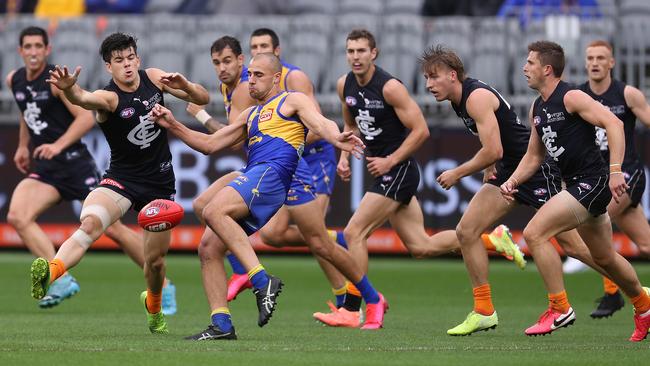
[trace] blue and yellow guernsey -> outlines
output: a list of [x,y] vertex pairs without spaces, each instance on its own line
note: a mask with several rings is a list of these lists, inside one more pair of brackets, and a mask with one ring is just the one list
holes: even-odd
[[307,130],[298,117],[288,117],[280,113],[280,109],[290,92],[282,91],[267,102],[252,109],[247,119],[248,127],[248,159],[247,166],[251,167],[257,164],[266,163],[273,167],[280,176],[288,191],[291,181],[304,147]]
[[[221,82],[220,86],[220,90],[222,95],[226,113],[227,120],[230,116],[231,107],[232,103],[232,95],[234,88],[229,93],[225,84]],[[248,82],[248,69],[244,66],[241,73],[240,78],[238,82],[235,86],[235,89],[241,82]]]
[[289,91],[287,88],[287,78],[290,73],[295,70],[300,70],[300,68],[294,65],[288,63],[284,61],[281,61],[282,65],[282,70],[280,80],[280,88],[283,90]]

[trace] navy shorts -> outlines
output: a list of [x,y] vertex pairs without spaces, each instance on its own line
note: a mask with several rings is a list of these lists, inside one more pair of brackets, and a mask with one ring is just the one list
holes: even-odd
[[645,188],[646,184],[645,171],[643,164],[639,161],[635,161],[634,163],[624,165],[622,170],[627,184],[630,187],[627,192],[630,197],[631,201],[630,207],[637,207],[641,201]]
[[292,179],[290,187],[285,200],[285,205],[290,206],[296,206],[311,202],[316,199],[316,194],[314,191],[314,184],[312,178],[310,167],[304,159],[300,159],[297,167]]
[[310,150],[305,150],[303,158],[310,166],[314,187],[315,194],[323,194],[331,196],[333,191],[336,174],[337,161],[334,147],[330,143],[320,144],[311,148]]
[[573,177],[566,181],[566,190],[586,208],[592,216],[597,217],[607,212],[607,207],[612,198],[608,183],[610,176],[606,173],[597,175],[581,175]]
[[[545,161],[537,172],[529,179],[517,187],[518,192],[514,194],[515,199],[518,203],[538,209],[553,196],[562,190],[562,181],[559,169],[555,164]],[[509,178],[514,171],[514,169],[501,168],[496,170],[496,178],[488,181],[488,183],[499,187]]]
[[285,202],[287,195],[287,189],[280,176],[270,165],[262,163],[247,167],[236,179],[227,185],[236,190],[244,200],[249,210],[249,216],[238,220],[238,224],[243,228],[247,235],[251,235],[263,227],[280,208]]
[[409,204],[412,198],[416,194],[420,179],[419,169],[414,159],[411,158],[401,163],[382,176],[376,177],[372,184],[368,190],[370,192],[377,193],[406,205]]
[[98,184],[101,176],[91,155],[86,151],[75,151],[73,152],[67,152],[65,157],[49,160],[35,160],[35,168],[28,176],[28,178],[35,179],[54,187],[65,201],[84,200],[87,196]]
[[176,193],[174,183],[162,185],[153,185],[149,183],[144,184],[137,181],[105,174],[99,185],[99,186],[113,190],[131,201],[133,210],[139,211],[150,202],[157,199],[162,199],[173,200]]

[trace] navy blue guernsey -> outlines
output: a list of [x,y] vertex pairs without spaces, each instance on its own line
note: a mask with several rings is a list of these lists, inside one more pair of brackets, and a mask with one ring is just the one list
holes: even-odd
[[[54,69],[54,65],[48,64],[42,73],[33,80],[28,82],[24,66],[13,74],[11,81],[13,96],[21,111],[29,131],[31,144],[35,147],[45,144],[51,144],[58,140],[67,130],[72,123],[74,118],[63,102],[52,94],[50,85],[46,81],[49,77],[49,71]],[[85,145],[78,141],[72,144],[52,159],[60,161],[64,161],[81,156],[87,152]]]
[[467,111],[467,100],[472,92],[478,89],[485,89],[489,91],[497,97],[499,101],[499,105],[495,113],[500,132],[500,138],[503,150],[503,156],[501,163],[509,169],[514,170],[526,152],[530,135],[530,129],[525,125],[523,125],[509,103],[494,89],[480,80],[470,78],[466,78],[462,84],[462,96],[459,105],[451,104],[458,117],[461,118],[468,130],[475,135],[478,135],[476,123],[469,115]]
[[[588,82],[581,85],[580,89],[605,106],[624,123],[625,141],[625,152],[623,165],[635,163],[640,160],[635,146],[634,133],[636,122],[636,117],[625,101],[624,92],[626,85],[623,81],[612,80],[610,86],[604,93],[599,95],[594,93],[589,86]],[[596,130],[597,138],[596,142],[600,146],[600,150],[604,160],[609,162],[609,152],[607,136],[605,129],[597,127]]]
[[157,104],[164,105],[163,93],[148,77],[145,71],[139,69],[140,84],[135,92],[127,92],[120,89],[113,80],[103,89],[117,93],[119,100],[116,110],[110,113],[106,121],[99,124],[111,149],[111,156],[110,165],[106,174],[114,178],[150,184],[158,186],[174,184],[174,175],[171,160],[172,160],[167,137],[167,131],[156,124],[149,117],[150,110]]
[[577,88],[561,80],[546,102],[539,96],[535,101],[533,107],[533,123],[537,132],[546,148],[548,155],[556,161],[565,180],[578,176],[598,175],[607,173],[606,166],[599,152],[599,148],[595,141],[596,137],[595,126],[585,121],[577,114],[572,114],[567,111],[564,102],[564,96],[570,91]]
[[343,93],[346,105],[354,118],[366,147],[366,155],[374,157],[386,157],[399,148],[407,136],[407,130],[396,114],[393,107],[386,102],[383,95],[383,86],[394,77],[380,68],[376,66],[373,76],[366,86],[359,85],[353,73],[349,72],[346,76]]

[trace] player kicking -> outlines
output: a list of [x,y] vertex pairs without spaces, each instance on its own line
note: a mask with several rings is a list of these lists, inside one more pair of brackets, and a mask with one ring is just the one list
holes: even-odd
[[[212,153],[246,139],[248,143],[248,161],[243,173],[215,196],[203,210],[204,220],[219,238],[217,259],[223,259],[228,248],[235,255],[246,269],[254,288],[259,312],[258,325],[263,326],[267,323],[276,307],[277,299],[283,285],[280,279],[268,275],[256,256],[247,237],[263,226],[284,203],[300,158],[300,152],[305,140],[306,127],[322,136],[339,148],[358,155],[363,147],[362,141],[348,133],[340,133],[336,124],[320,115],[309,98],[302,93],[281,91],[279,85],[282,64],[274,54],[264,53],[255,56],[248,67],[250,95],[258,101],[258,105],[243,112],[234,123],[210,135],[192,131],[175,120],[169,111],[161,108],[154,111],[159,123],[167,128],[193,148],[204,153]],[[376,329],[381,327],[386,304],[382,296],[376,292],[365,276],[342,248],[332,244],[331,260],[352,279],[358,279],[357,285],[368,302],[366,329]],[[215,282],[221,287],[216,299],[219,307],[213,315],[213,323],[204,331],[187,338],[196,340],[213,339],[236,339],[227,305],[225,269],[221,261],[215,260],[214,264],[220,267]]]
[[[531,247],[540,247],[556,234],[576,228],[587,245],[596,263],[608,272],[610,278],[630,297],[635,309],[634,319],[635,329],[629,341],[640,341],[646,338],[650,327],[650,297],[641,285],[633,267],[612,247],[612,227],[606,207],[613,198],[617,201],[624,196],[628,188],[621,169],[625,147],[624,127],[616,116],[583,92],[560,80],[564,68],[565,60],[562,47],[552,42],[540,41],[528,45],[529,54],[523,71],[530,87],[541,94],[531,106],[530,115],[532,130],[527,151],[515,171],[500,187],[505,198],[513,200],[519,186],[529,180],[548,153],[558,164],[566,187],[542,206],[524,230],[524,238]],[[561,277],[561,266],[554,253],[546,250],[534,253],[538,269],[545,280],[549,275]],[[575,314],[571,308],[564,314],[549,307],[533,327],[549,325],[552,329],[562,327]],[[610,154],[609,171],[595,143],[595,126],[603,128],[607,131]],[[559,300],[568,304],[566,293]]]
[[[91,129],[94,123],[92,113],[70,103],[59,89],[47,84],[46,80],[54,66],[46,63],[51,50],[47,32],[40,27],[27,27],[19,35],[19,52],[26,66],[8,74],[7,82],[21,111],[19,143],[14,158],[17,168],[28,176],[19,183],[12,196],[7,219],[33,254],[48,260],[55,259],[55,246],[35,221],[43,212],[61,201],[84,200],[90,191],[99,183],[100,175],[90,154],[80,138]],[[140,236],[118,221],[106,229],[106,234],[112,239],[142,268],[144,260]],[[55,306],[78,292],[80,288],[74,277],[67,273],[52,283],[44,297],[39,300],[39,307],[46,308]],[[169,314],[176,313],[175,288],[169,281],[163,292],[163,311]],[[30,142],[34,149],[32,161],[29,149]]]
[[[449,100],[456,113],[468,129],[480,139],[482,147],[473,158],[454,169],[443,172],[437,179],[443,188],[448,189],[457,183],[461,178],[484,170],[484,184],[471,201],[458,224],[457,232],[464,259],[473,287],[474,307],[464,322],[448,331],[451,336],[468,335],[476,331],[492,329],[498,325],[498,318],[492,302],[490,286],[488,280],[488,259],[481,233],[517,206],[503,199],[498,187],[510,176],[525,153],[530,135],[530,129],[522,124],[510,105],[499,92],[483,82],[466,76],[463,63],[453,51],[437,45],[426,50],[420,60],[426,80],[427,89],[433,94],[437,101]],[[560,192],[562,184],[559,169],[553,159],[546,159],[528,182],[521,186],[515,197],[515,202],[537,210],[554,195]],[[602,269],[594,264],[587,248],[575,230],[557,235],[558,241],[566,252],[581,259],[603,273]],[[555,301],[565,291],[561,276],[557,278],[545,278],[549,295],[549,306],[565,313],[565,309]],[[530,247],[533,255],[540,250],[554,252],[559,262],[559,256],[549,242],[547,247]],[[511,240],[509,236],[497,237],[491,241]]]
[[[97,112],[97,120],[111,149],[111,163],[98,187],[90,193],[84,202],[80,217],[81,224],[78,230],[64,242],[53,260],[49,262],[43,258],[36,259],[31,266],[32,296],[38,299],[43,297],[51,283],[79,262],[90,245],[113,223],[123,216],[130,207],[137,211],[151,201],[159,198],[173,199],[175,192],[175,181],[166,131],[152,122],[149,113],[155,104],[164,104],[163,91],[185,100],[202,104],[208,103],[209,98],[206,90],[200,86],[186,80],[181,74],[169,73],[153,68],[141,70],[135,37],[121,33],[113,33],[102,42],[100,53],[112,78],[111,82],[102,90],[90,92],[79,87],[76,82],[81,69],[77,67],[71,75],[66,68],[55,67],[47,81],[61,90],[71,103]],[[146,313],[149,329],[153,333],[168,333],[167,324],[161,309],[161,294],[165,273],[165,259],[171,236],[171,231],[157,232],[144,231],[144,272],[148,289],[140,295]]]
[[[580,86],[583,91],[605,106],[623,122],[625,134],[625,151],[621,169],[629,189],[617,200],[611,200],[607,208],[609,215],[618,228],[624,232],[639,248],[640,254],[646,257],[650,257],[650,228],[640,203],[646,184],[645,170],[635,146],[634,134],[636,121],[638,118],[646,127],[650,127],[650,107],[641,91],[618,80],[612,79],[611,72],[615,64],[612,52],[612,47],[608,42],[600,40],[589,44],[586,49],[586,67],[589,80]],[[592,318],[601,318],[610,316],[624,306],[624,299],[617,285],[607,277],[603,277],[605,295],[600,300],[597,308],[590,314]],[[601,153],[605,162],[609,162],[609,150],[606,131],[598,126],[596,131]]]

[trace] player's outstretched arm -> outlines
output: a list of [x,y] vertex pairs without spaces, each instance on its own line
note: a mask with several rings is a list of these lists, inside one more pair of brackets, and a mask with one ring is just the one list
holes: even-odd
[[227,125],[217,120],[208,113],[204,108],[206,106],[202,106],[189,102],[186,108],[186,111],[202,124],[211,134],[226,126]]
[[643,93],[638,89],[634,87],[627,85],[624,90],[624,96],[626,103],[630,108],[639,121],[641,121],[646,127],[650,127],[650,106],[647,101]]
[[311,99],[302,93],[291,93],[287,98],[282,108],[286,107],[290,109],[290,113],[284,115],[292,115],[297,114],[307,128],[322,137],[340,150],[352,153],[355,157],[360,158],[363,153],[365,146],[361,140],[350,131],[341,133],[337,124],[320,114],[315,107]]
[[180,73],[175,72],[169,73],[159,69],[151,68],[146,70],[147,74],[150,76],[151,80],[157,80],[162,87],[163,91],[169,93],[182,100],[201,105],[209,104],[209,95],[206,89],[202,86],[196,83],[191,82]]
[[207,134],[189,129],[175,118],[170,110],[160,105],[156,105],[150,113],[155,122],[175,135],[189,146],[196,150],[205,154],[210,154],[237,143],[243,140],[246,136],[246,121],[247,111],[241,114],[239,118],[232,124],[227,126],[212,134]]
[[115,93],[110,92],[103,90],[98,90],[92,93],[81,88],[76,82],[81,71],[81,67],[77,66],[71,75],[65,65],[63,68],[57,65],[54,70],[49,71],[51,77],[45,81],[63,91],[66,98],[73,104],[88,110],[109,111],[113,111],[117,105],[117,97]]

